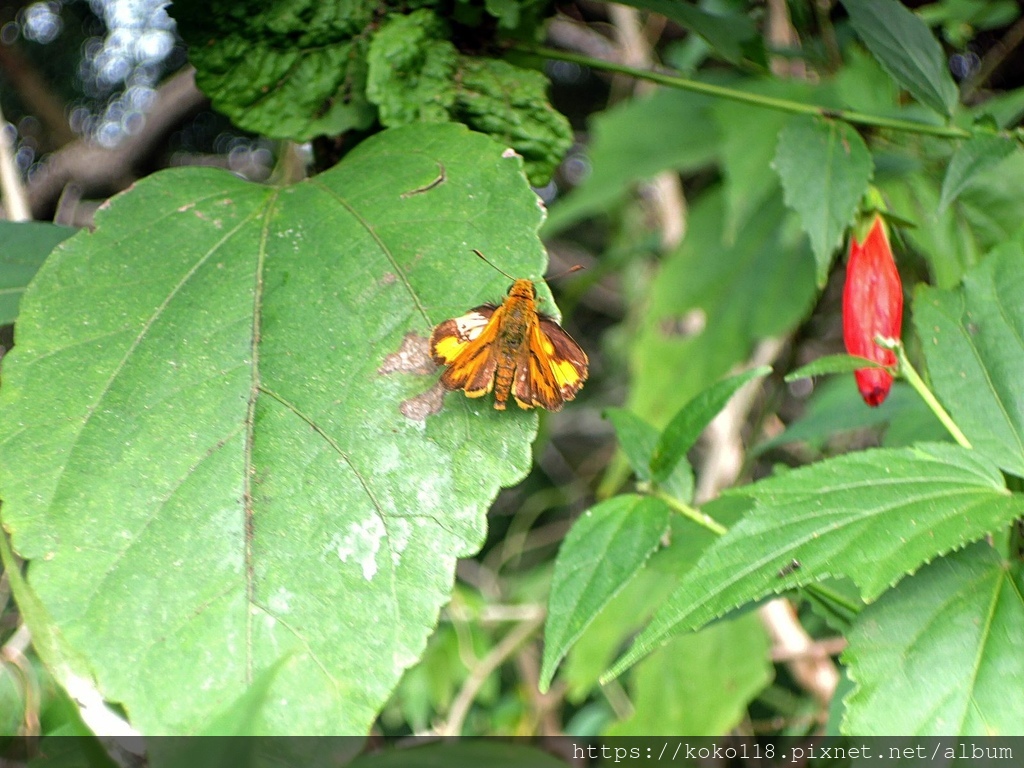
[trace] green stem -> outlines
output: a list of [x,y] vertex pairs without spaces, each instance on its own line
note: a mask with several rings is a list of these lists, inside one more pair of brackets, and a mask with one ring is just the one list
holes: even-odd
[[729,530],[709,516],[671,496],[663,491],[659,490],[652,490],[651,495],[661,500],[674,510],[715,534],[721,536]]
[[819,583],[811,583],[801,587],[804,591],[815,595],[824,602],[829,602],[843,607],[851,614],[856,615],[863,609],[863,605],[849,600],[844,596],[837,592]]
[[898,369],[899,373],[918,393],[958,444],[967,449],[971,449],[972,445],[928,387],[911,363],[900,340],[876,337],[875,342],[881,347],[892,350],[897,355]]
[[843,109],[835,109],[752,93],[702,82],[674,75],[635,68],[574,53],[527,44],[517,44],[511,49],[522,53],[543,58],[570,62],[600,70],[621,74],[671,87],[728,99],[750,105],[796,114],[802,114],[844,121],[848,123],[948,138],[971,138],[973,134],[968,130],[953,126],[943,126],[879,116]]

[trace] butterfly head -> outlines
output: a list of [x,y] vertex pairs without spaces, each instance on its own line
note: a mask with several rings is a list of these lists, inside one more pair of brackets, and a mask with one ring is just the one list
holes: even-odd
[[532,281],[525,279],[516,279],[508,290],[508,296],[513,298],[534,300],[536,297],[536,290]]

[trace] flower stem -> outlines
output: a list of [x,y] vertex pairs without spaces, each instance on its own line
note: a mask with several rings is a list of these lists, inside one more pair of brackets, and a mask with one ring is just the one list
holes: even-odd
[[972,445],[928,387],[911,363],[900,340],[877,337],[875,342],[881,347],[892,350],[897,355],[898,371],[917,392],[937,417],[958,444],[967,449],[971,449]]
[[974,135],[968,130],[953,126],[937,125],[874,115],[848,110],[832,108],[762,95],[716,85],[674,75],[631,67],[578,54],[520,42],[511,48],[515,51],[541,58],[571,62],[596,69],[617,73],[675,88],[728,99],[750,105],[796,114],[808,115],[843,121],[852,124],[886,128],[891,130],[949,138],[970,138]]

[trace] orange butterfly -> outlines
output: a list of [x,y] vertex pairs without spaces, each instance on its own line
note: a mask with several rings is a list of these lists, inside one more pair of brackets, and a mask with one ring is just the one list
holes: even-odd
[[[565,401],[573,399],[588,376],[588,357],[578,344],[551,318],[536,310],[536,292],[533,281],[515,278],[501,306],[487,304],[476,307],[463,316],[446,320],[433,329],[430,341],[431,354],[436,364],[449,366],[439,381],[449,390],[463,389],[468,397],[480,397],[494,389],[496,410],[505,410],[510,393],[521,408],[527,409],[540,406],[553,411],[559,410]],[[474,251],[481,258],[487,261],[479,251]]]

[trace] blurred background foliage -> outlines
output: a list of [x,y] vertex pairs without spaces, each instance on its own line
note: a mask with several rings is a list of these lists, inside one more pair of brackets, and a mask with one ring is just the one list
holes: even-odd
[[[554,274],[580,263],[587,270],[552,284],[567,329],[591,355],[591,379],[573,406],[542,419],[532,474],[500,494],[490,511],[488,542],[477,557],[460,562],[455,592],[420,662],[408,670],[374,727],[376,733],[553,734],[743,733],[796,735],[836,729],[848,683],[835,657],[844,647],[842,620],[812,601],[798,603],[799,621],[820,662],[838,675],[827,697],[808,685],[802,659],[751,612],[672,641],[618,680],[599,686],[598,678],[677,581],[680,563],[707,543],[708,532],[674,521],[673,542],[605,608],[570,652],[550,691],[538,693],[541,631],[555,554],[576,517],[595,502],[628,486],[629,474],[604,409],[624,405],[659,429],[689,399],[745,360],[772,363],[780,373],[842,348],[839,306],[843,268],[821,269],[795,217],[787,210],[773,160],[787,114],[648,84],[572,61],[549,61],[538,78],[515,110],[504,112],[479,101],[500,91],[507,67],[535,68],[528,46],[539,41],[594,58],[644,68],[670,67],[690,77],[762,95],[935,123],[935,115],[905,96],[857,40],[844,8],[827,0],[706,0],[702,3],[505,0],[424,0],[375,4],[335,4],[352,26],[343,51],[349,97],[336,101],[337,71],[323,71],[325,92],[300,91],[319,111],[293,101],[296,123],[253,109],[234,81],[248,51],[230,36],[245,26],[295,33],[288,21],[248,10],[245,3],[164,4],[158,0],[49,0],[0,3],[0,104],[35,219],[84,227],[105,198],[159,168],[199,164],[225,168],[259,183],[328,168],[369,132],[422,119],[452,120],[517,141],[537,193],[551,210],[543,234]],[[727,486],[874,444],[899,446],[942,434],[933,417],[901,383],[877,411],[863,405],[850,377],[785,384],[777,373],[749,403],[734,431],[745,447],[738,466],[721,470],[713,439],[694,449],[699,498],[711,500],[722,484],[703,481],[719,474]],[[1001,170],[988,169],[943,211],[938,204],[952,145],[946,140],[866,128],[880,186],[894,211],[917,224],[898,235],[901,272],[909,292],[918,281],[953,286],[982,253],[1011,236],[1022,218],[1020,155]],[[1000,126],[1015,126],[1024,108],[1021,8],[1012,0],[909,3],[938,37],[964,105],[953,119],[966,125],[983,113]],[[0,642],[13,649],[0,669],[0,731],[81,732],[75,709],[17,637],[18,617],[5,576],[0,581]],[[185,35],[203,72],[197,79],[216,108],[191,84]],[[734,498],[715,509],[726,524],[741,513]],[[317,26],[299,13],[310,47],[320,46]],[[0,329],[0,351],[14,343],[10,324]],[[388,52],[386,26],[398,24],[396,49]],[[482,84],[467,92],[451,86],[473,76]],[[368,24],[378,31],[374,50],[362,32]]]

